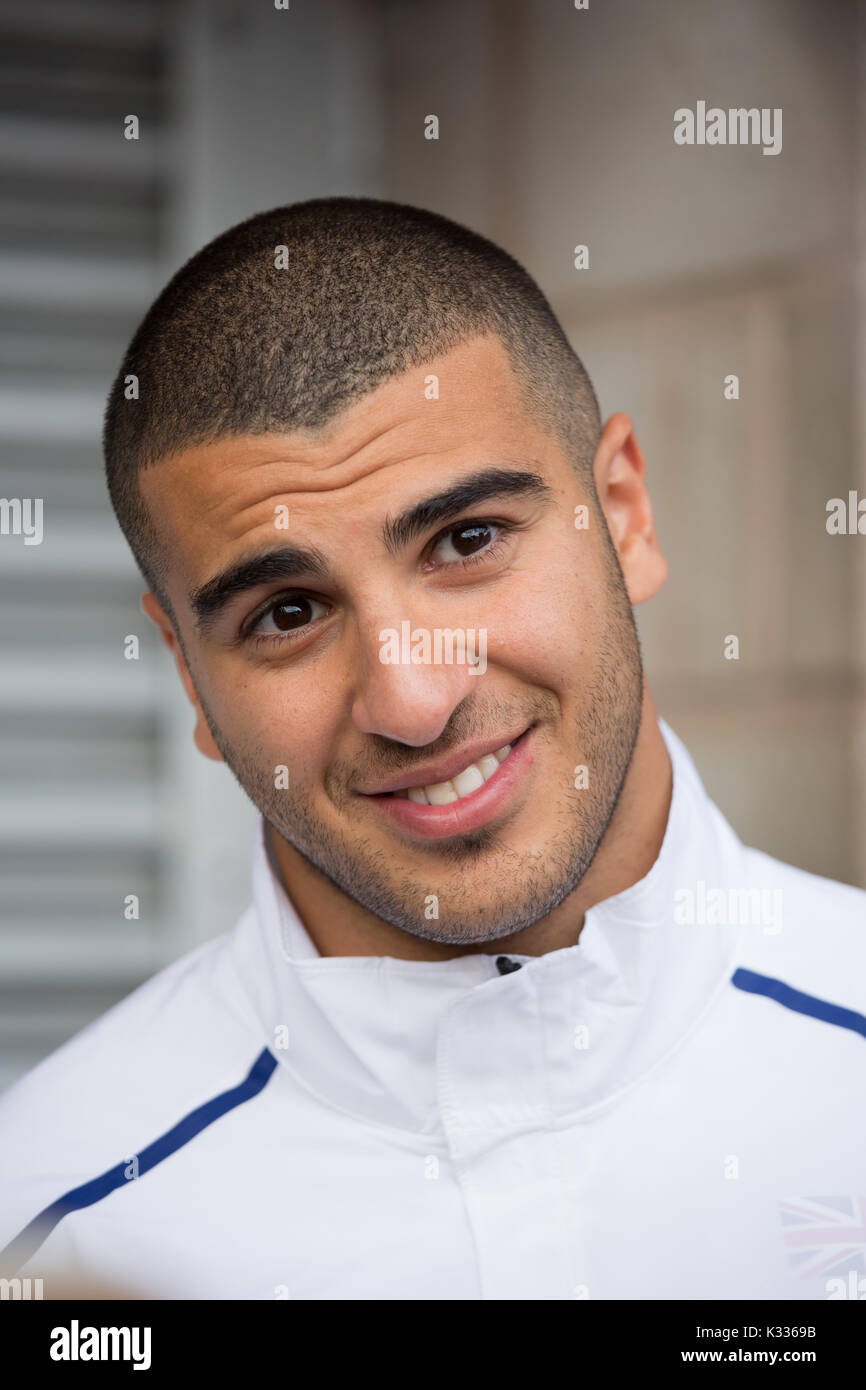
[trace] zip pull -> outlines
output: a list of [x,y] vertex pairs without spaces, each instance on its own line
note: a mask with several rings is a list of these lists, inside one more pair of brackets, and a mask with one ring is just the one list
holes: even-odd
[[496,958],[496,964],[499,971],[500,975],[505,975],[522,968],[522,963],[516,962],[504,955]]

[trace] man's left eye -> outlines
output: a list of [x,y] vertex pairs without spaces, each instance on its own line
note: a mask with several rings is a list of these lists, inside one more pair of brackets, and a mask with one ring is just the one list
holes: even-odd
[[457,563],[481,553],[492,544],[498,528],[491,523],[473,523],[453,528],[441,538],[431,552],[431,559],[441,564]]

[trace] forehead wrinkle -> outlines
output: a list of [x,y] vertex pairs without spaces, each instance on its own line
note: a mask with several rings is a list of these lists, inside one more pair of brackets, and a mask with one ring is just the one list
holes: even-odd
[[[256,527],[247,525],[248,517],[259,509],[274,508],[280,503],[302,502],[303,498],[347,490],[393,468],[417,468],[422,475],[451,466],[459,468],[462,460],[448,457],[433,460],[436,453],[451,455],[454,447],[450,438],[443,439],[440,449],[429,437],[417,442],[425,452],[386,460],[366,460],[359,456],[379,445],[389,435],[421,422],[411,413],[379,429],[359,443],[356,435],[338,458],[292,458],[280,457],[283,448],[290,455],[295,448],[328,452],[328,443],[307,441],[301,444],[286,437],[235,436],[203,446],[207,453],[216,452],[216,470],[221,476],[218,496],[211,501],[200,500],[202,515],[210,520],[229,510],[229,534],[236,540]],[[274,491],[239,507],[225,491],[228,474],[250,483],[250,475],[285,469],[300,475],[290,480],[283,477],[261,479],[263,486]],[[250,459],[231,451],[233,443],[256,450],[265,444],[266,453]],[[196,473],[205,468],[206,458],[196,460]],[[266,510],[261,524],[271,519]]]
[[[309,486],[301,490],[312,492],[331,490],[336,487],[351,485],[357,478],[351,478],[348,484],[336,482],[322,476],[353,462],[359,464],[361,472],[358,477],[366,476],[371,472],[408,462],[407,457],[382,460],[368,464],[359,457],[394,432],[419,423],[418,419],[410,413],[406,417],[382,426],[359,441],[357,436],[346,442],[338,456],[327,456],[333,453],[333,437],[326,435],[303,444],[289,442],[289,437],[283,435],[239,436],[243,444],[257,446],[260,440],[273,439],[274,451],[242,463],[220,448],[217,463],[241,476],[269,467],[283,467],[302,469],[312,473]],[[292,453],[293,449],[299,449],[302,455],[293,459],[284,455]],[[215,441],[209,448],[218,449],[220,441]],[[233,437],[229,436],[226,442],[230,445]]]
[[[437,452],[435,442],[431,445],[430,416],[418,416],[414,388],[412,401],[389,402],[390,409],[397,409],[400,418],[378,425],[369,419],[369,396],[354,404],[361,417],[349,422],[352,437],[345,442],[337,457],[326,457],[335,448],[335,438],[348,423],[338,418],[314,437],[298,440],[279,432],[265,432],[261,435],[228,435],[200,446],[206,457],[214,454],[216,467],[221,474],[232,473],[239,479],[264,469],[287,467],[304,471],[303,487],[286,486],[282,480],[279,490],[298,497],[347,488],[389,468],[404,466],[411,461],[417,463],[422,450],[427,455]],[[408,440],[409,447],[402,457],[369,462],[360,457],[372,448],[380,448],[388,436],[424,424],[424,438],[415,444]],[[451,405],[462,419],[477,419],[472,400]],[[237,456],[237,444],[256,453],[264,447],[264,455],[246,459]],[[205,516],[219,510],[224,500],[222,495],[211,504],[204,503]],[[342,471],[348,464],[354,474],[347,480],[333,476],[334,470]],[[280,456],[283,449],[289,454],[296,450],[307,456],[290,459]],[[263,503],[253,502],[234,514],[241,515]],[[446,452],[452,447],[450,432],[446,432],[443,447]],[[433,418],[439,427],[444,424],[438,411]],[[320,458],[310,457],[315,453],[325,454]],[[387,390],[391,383],[385,383],[382,389]],[[466,439],[467,447],[474,442]],[[482,442],[474,440],[476,448]]]
[[[266,469],[303,470],[299,479],[305,484],[301,489],[293,486],[292,490],[301,494],[305,492],[329,491],[342,486],[349,486],[376,471],[392,467],[398,467],[413,461],[418,454],[376,461],[363,461],[358,457],[368,445],[350,449],[344,457],[337,459],[289,458],[279,452],[242,465],[224,459],[225,467],[235,472],[240,476]],[[357,465],[355,476],[349,478],[348,482],[333,479],[325,475],[352,463]]]
[[[237,537],[245,533],[244,519],[251,513],[261,509],[272,509],[281,504],[291,506],[307,497],[350,489],[365,482],[374,475],[392,468],[411,466],[418,461],[402,459],[367,466],[364,471],[349,479],[321,478],[305,480],[302,488],[293,487],[289,480],[275,480],[275,490],[267,495],[240,507],[223,494],[202,509],[204,516],[211,516],[228,508],[231,521],[239,523],[231,527],[232,534]],[[270,460],[270,466],[279,466],[277,460]],[[429,464],[420,465],[425,471],[429,471]],[[268,466],[260,463],[256,467]]]
[[[376,472],[417,462],[421,456],[437,452],[436,443],[431,441],[431,418],[445,435],[442,448],[452,449],[452,431],[446,431],[439,412],[433,417],[418,414],[414,387],[411,400],[375,408],[399,410],[399,417],[387,423],[371,422],[363,418],[351,421],[351,436],[340,446],[337,436],[348,426],[339,417],[320,432],[318,438],[298,447],[307,452],[307,456],[290,461],[279,457],[279,448],[275,442],[276,456],[256,460],[244,470],[280,464],[311,470],[313,475],[301,492],[329,491],[350,486]],[[386,457],[367,461],[363,456],[372,449],[381,451],[388,436],[407,431],[421,432],[421,439],[409,439],[398,451],[398,457]],[[461,407],[451,407],[458,415],[475,421],[477,414],[472,402],[465,402]],[[328,476],[347,467],[355,474],[346,481]],[[357,411],[369,405],[369,397],[354,404]]]

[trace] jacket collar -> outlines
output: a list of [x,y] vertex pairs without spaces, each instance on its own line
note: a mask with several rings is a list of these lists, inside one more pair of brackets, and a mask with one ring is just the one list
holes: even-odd
[[269,861],[261,820],[254,843],[253,905],[233,933],[234,962],[269,1047],[301,1086],[327,1104],[368,1122],[429,1135],[454,1126],[467,1146],[487,1144],[504,1131],[560,1123],[609,1102],[638,1082],[683,1040],[734,970],[741,928],[677,925],[674,915],[675,893],[698,882],[735,883],[742,874],[742,846],[706,793],[683,743],[659,720],[673,766],[672,800],[661,851],[645,878],[588,910],[578,944],[536,957],[511,955],[523,968],[500,976],[494,951],[434,962],[404,961],[389,957],[320,957]]

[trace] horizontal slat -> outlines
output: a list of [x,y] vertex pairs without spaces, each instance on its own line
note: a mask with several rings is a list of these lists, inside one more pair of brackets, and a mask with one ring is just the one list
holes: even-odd
[[143,312],[159,285],[159,274],[151,261],[134,257],[106,262],[99,259],[67,258],[7,251],[0,255],[0,303],[42,305],[59,314],[66,308],[117,312],[134,310]]
[[36,736],[0,734],[0,768],[5,778],[13,779],[25,777],[36,785],[42,784],[47,796],[60,775],[67,780],[81,779],[93,783],[101,782],[110,790],[121,769],[123,777],[147,780],[155,775],[155,753],[153,741],[145,737],[132,739],[128,736],[116,735],[94,723],[90,737],[82,737],[78,729],[63,737],[63,718],[42,719],[42,730]]
[[155,253],[158,237],[158,213],[151,200],[139,198],[124,205],[111,198],[93,197],[89,203],[75,203],[57,190],[42,187],[36,192],[20,189],[10,189],[10,198],[0,205],[0,244],[12,253],[23,244],[33,250],[50,252],[57,243],[55,224],[62,220],[64,240],[71,253],[97,256],[104,263],[114,257],[125,257],[131,251],[143,254]]
[[50,389],[21,386],[0,389],[0,438],[12,441],[17,439],[46,441],[53,440],[78,443],[92,441],[98,444],[106,395],[101,391],[59,385]]
[[0,796],[0,836],[6,849],[38,843],[49,850],[56,845],[98,842],[103,846],[157,845],[166,833],[165,820],[159,813],[158,798],[155,791],[139,783],[120,786],[111,795],[85,787],[55,786],[47,797],[43,788],[11,781],[4,784]]
[[4,920],[31,918],[43,921],[65,921],[69,918],[98,922],[114,914],[115,906],[130,893],[137,893],[143,902],[156,903],[161,885],[162,851],[136,846],[121,853],[115,848],[90,845],[55,850],[48,861],[37,845],[11,852],[0,845],[0,880],[3,886]]
[[[0,538],[0,575],[7,577],[18,575],[39,578],[50,576],[69,578],[99,576],[128,578],[132,582],[137,578],[137,571],[120,529],[91,525],[86,518],[53,515],[49,499],[42,498],[42,539],[40,544],[26,544],[24,535],[7,535]],[[28,515],[31,529],[36,526],[36,511],[32,507]],[[22,525],[28,518],[27,510],[21,509]]]
[[[53,651],[55,655],[55,671],[76,665],[83,650],[88,657],[96,642],[95,628],[101,640],[98,657],[106,663],[121,659],[131,669],[131,681],[138,681],[136,671],[143,672],[154,658],[158,639],[150,621],[138,611],[138,597],[145,588],[141,581],[133,587],[112,581],[121,591],[111,596],[113,601],[102,604],[92,592],[94,584],[84,584],[71,577],[63,583],[63,593],[44,592],[53,585],[59,590],[62,586],[54,581],[32,586],[34,591],[16,603],[9,593],[0,604],[0,646],[11,660],[27,664],[31,657]],[[137,667],[123,655],[127,635],[137,635],[141,643]],[[20,590],[26,586],[3,577],[0,590]],[[122,602],[124,591],[128,596],[128,602]]]
[[24,4],[19,0],[0,0],[0,30],[4,37],[11,35],[38,39],[48,33],[54,38],[92,39],[98,42],[136,47],[153,43],[164,37],[166,23],[170,16],[163,5],[150,0],[125,0],[120,4],[113,0],[78,0],[73,4],[68,0],[29,0]]
[[19,119],[3,116],[0,120],[0,164],[7,174],[13,170],[25,170],[29,178],[40,176],[50,180],[55,173],[67,181],[70,177],[111,180],[115,183],[150,184],[165,169],[169,152],[163,140],[147,131],[147,137],[128,141],[123,135],[122,115],[113,129],[82,122],[58,122],[35,118]]
[[0,711],[60,711],[73,713],[131,712],[148,713],[153,710],[162,686],[155,669],[146,667],[144,663],[107,658],[103,648],[91,653],[76,649],[74,661],[61,662],[56,653],[29,653],[12,661],[8,652],[0,671]]
[[0,932],[0,958],[4,988],[18,981],[37,981],[44,979],[72,989],[79,982],[95,983],[130,978],[141,978],[158,969],[162,962],[158,941],[163,929],[157,923],[125,920],[119,910],[117,922],[96,924],[74,919],[47,923],[32,919],[5,921]]
[[117,528],[111,513],[101,455],[95,442],[87,451],[86,465],[82,466],[74,453],[48,443],[42,451],[26,448],[19,444],[13,449],[6,450],[2,476],[2,495],[7,498],[42,497],[47,506],[50,502],[52,512],[62,516],[64,530],[68,522],[74,526],[85,522],[111,533]]

